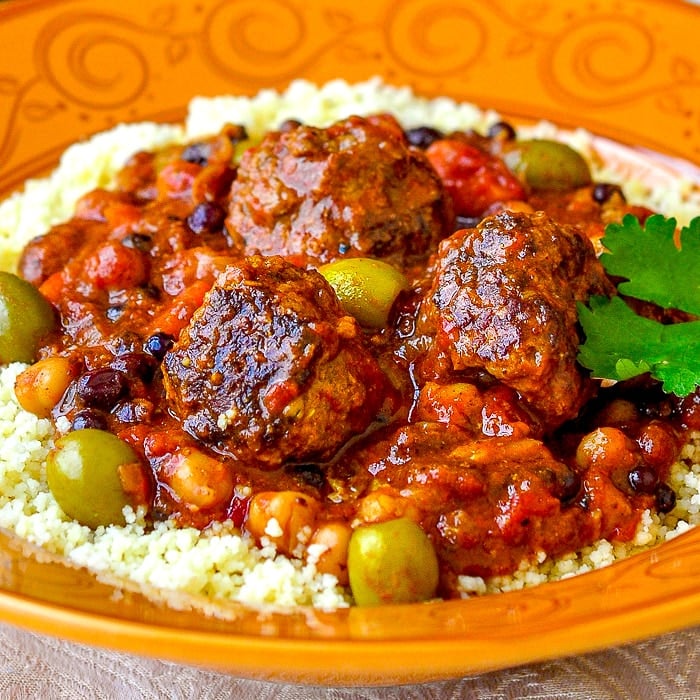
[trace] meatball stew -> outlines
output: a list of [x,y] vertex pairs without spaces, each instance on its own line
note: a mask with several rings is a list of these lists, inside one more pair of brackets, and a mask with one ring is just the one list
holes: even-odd
[[[643,220],[651,211],[627,204],[618,187],[592,182],[584,160],[568,146],[548,141],[520,141],[509,124],[497,124],[485,135],[470,132],[444,134],[428,127],[405,131],[391,115],[349,118],[324,129],[289,121],[251,145],[242,126],[229,126],[207,140],[134,155],[121,171],[116,189],[91,191],[78,201],[74,217],[27,245],[19,271],[53,307],[58,322],[42,339],[35,362],[18,379],[17,396],[26,409],[52,418],[73,450],[109,455],[88,489],[69,483],[57,457],[48,464],[56,498],[67,513],[94,526],[119,521],[122,504],[145,505],[152,521],[169,518],[200,528],[227,519],[259,541],[273,542],[282,554],[304,557],[306,544],[325,545],[317,566],[350,586],[359,604],[460,596],[458,576],[511,574],[523,560],[571,552],[600,539],[629,540],[644,509],[671,510],[675,497],[665,481],[689,427],[697,427],[697,399],[675,400],[647,378],[603,388],[575,361],[580,340],[576,304],[614,289],[595,253],[605,225],[631,213]],[[406,577],[393,590],[376,592],[371,579],[388,576],[372,550],[370,535],[387,538],[402,566],[421,568],[414,587]],[[83,517],[75,500],[95,501],[96,517]]]

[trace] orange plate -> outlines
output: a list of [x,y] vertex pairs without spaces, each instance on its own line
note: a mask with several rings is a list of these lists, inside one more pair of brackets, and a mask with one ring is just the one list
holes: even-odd
[[[513,118],[547,118],[563,126],[584,126],[603,136],[700,163],[700,74],[695,37],[700,36],[700,10],[672,0],[548,1],[375,0],[371,3],[348,3],[344,0],[220,0],[215,3],[153,3],[140,0],[16,0],[0,5],[0,195],[19,187],[25,178],[47,171],[70,142],[123,121],[180,119],[190,96],[226,93],[253,94],[263,87],[283,88],[296,76],[322,82],[339,76],[355,82],[376,75],[429,96],[444,94],[492,107]],[[0,536],[0,616],[6,621],[77,641],[213,667],[242,676],[328,685],[406,683],[448,678],[601,648],[700,623],[700,528],[650,551],[591,574],[529,590],[465,601],[324,613],[264,614],[238,606],[228,607],[229,622],[166,609],[136,594],[119,595],[87,573],[28,555],[11,536]]]

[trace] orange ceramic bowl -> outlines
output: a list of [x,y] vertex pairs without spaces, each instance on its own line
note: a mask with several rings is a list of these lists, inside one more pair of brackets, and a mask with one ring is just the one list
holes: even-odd
[[[142,0],[11,0],[0,5],[0,195],[19,188],[25,178],[46,172],[70,142],[123,121],[179,120],[191,96],[227,93],[252,94],[264,87],[283,88],[297,76],[321,83],[340,76],[352,82],[378,75],[393,84],[408,84],[425,96],[446,95],[495,109],[516,120],[548,119],[564,127],[584,126],[598,135],[700,164],[700,72],[696,39],[700,34],[700,9],[670,0],[519,2],[508,0],[376,0],[371,3],[348,3],[344,0],[220,0],[216,2],[154,3]],[[699,528],[657,548],[593,573],[524,591],[468,600],[374,609],[348,609],[333,613],[303,610],[288,614],[261,613],[232,604],[227,621],[165,608],[136,593],[120,593],[84,572],[30,553],[11,536],[0,534],[0,617],[8,622],[81,642],[212,667],[245,677],[330,685],[407,683],[443,679],[601,648],[700,623],[700,532]],[[694,168],[673,162],[664,164],[666,175]]]

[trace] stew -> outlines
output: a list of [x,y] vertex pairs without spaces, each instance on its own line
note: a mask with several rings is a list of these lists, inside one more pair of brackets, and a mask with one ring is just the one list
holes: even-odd
[[[645,377],[603,388],[575,361],[580,338],[575,304],[614,289],[596,255],[604,226],[631,213],[643,221],[651,211],[627,203],[618,186],[593,182],[581,155],[556,141],[520,141],[511,125],[499,122],[486,135],[470,132],[445,134],[429,127],[406,130],[390,115],[348,118],[323,129],[289,120],[252,145],[242,126],[228,125],[209,139],[134,155],[120,172],[116,189],[91,191],[77,202],[74,217],[29,243],[21,257],[20,272],[54,308],[59,323],[42,337],[36,360],[18,379],[17,396],[28,411],[51,416],[64,437],[49,465],[50,486],[65,511],[93,527],[118,521],[123,503],[145,505],[151,520],[170,519],[199,528],[228,519],[261,542],[272,542],[282,554],[304,557],[309,544],[325,545],[317,566],[352,584],[357,600],[367,600],[351,561],[369,556],[353,535],[384,523],[400,524],[390,536],[393,549],[411,552],[437,572],[434,583],[405,592],[406,599],[459,596],[458,576],[506,575],[536,556],[556,557],[601,539],[630,540],[645,509],[672,510],[675,494],[665,482],[689,428],[698,428],[698,396],[679,400]],[[72,483],[60,449],[87,455],[119,455]]]

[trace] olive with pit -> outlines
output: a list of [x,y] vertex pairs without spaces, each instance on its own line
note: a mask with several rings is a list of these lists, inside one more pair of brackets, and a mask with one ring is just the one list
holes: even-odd
[[565,190],[589,184],[592,179],[590,169],[582,155],[565,143],[546,139],[529,139],[515,142],[503,155],[504,160],[509,169],[521,178],[532,188],[538,190]]
[[113,434],[99,429],[87,428],[65,434],[56,440],[54,448],[48,454],[46,464],[48,486],[59,505],[67,516],[93,529],[112,524],[121,525],[125,523],[123,508],[133,504],[124,484],[128,479],[128,470],[139,464],[139,458],[131,446]]
[[4,363],[19,362],[30,363],[34,360],[40,340],[55,327],[56,317],[53,307],[32,284],[11,273],[0,271],[0,362]]
[[393,520],[359,526],[353,531],[348,547],[348,574],[351,591],[358,606],[368,606],[401,603],[411,603],[429,600],[435,596],[438,584],[439,572],[437,556],[430,539],[418,524],[406,517]]
[[345,312],[355,317],[360,325],[371,328],[381,328],[386,326],[392,306],[401,291],[408,289],[409,283],[404,274],[386,262],[372,258],[348,258],[320,266],[319,271],[333,288]]

